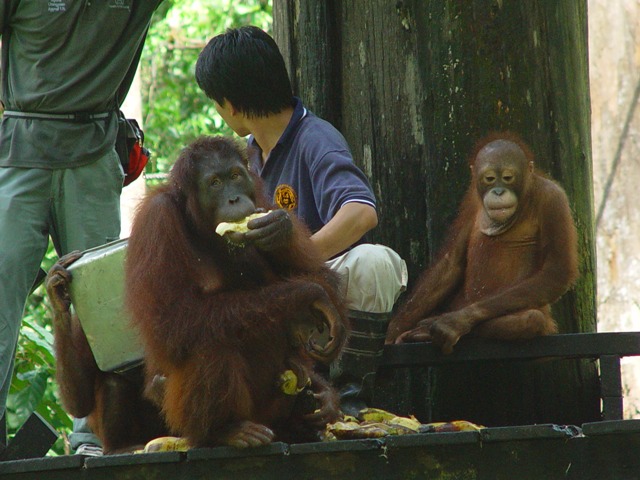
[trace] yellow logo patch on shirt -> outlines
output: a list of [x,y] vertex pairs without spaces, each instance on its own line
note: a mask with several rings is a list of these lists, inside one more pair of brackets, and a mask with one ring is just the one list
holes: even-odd
[[274,194],[274,198],[276,205],[280,208],[287,210],[291,210],[297,208],[297,195],[293,188],[290,185],[282,184],[277,186]]

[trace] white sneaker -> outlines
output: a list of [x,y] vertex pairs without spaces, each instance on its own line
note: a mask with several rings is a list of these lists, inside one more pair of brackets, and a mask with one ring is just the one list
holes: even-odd
[[90,456],[94,457],[101,456],[103,455],[103,450],[100,446],[93,444],[82,444],[76,449],[75,454],[78,455]]

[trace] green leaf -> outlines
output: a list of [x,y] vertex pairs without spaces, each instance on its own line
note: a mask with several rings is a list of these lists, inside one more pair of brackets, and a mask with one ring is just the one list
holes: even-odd
[[7,404],[7,409],[11,411],[13,415],[8,415],[8,426],[11,428],[19,428],[36,409],[43,398],[49,376],[49,373],[42,368],[18,374],[18,378],[26,381],[26,385],[20,390],[12,395]]

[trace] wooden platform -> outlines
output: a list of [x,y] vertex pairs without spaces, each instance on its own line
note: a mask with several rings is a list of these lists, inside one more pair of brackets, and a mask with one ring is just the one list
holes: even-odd
[[640,332],[625,333],[599,333],[556,335],[519,343],[509,343],[464,338],[450,355],[443,355],[429,343],[385,347],[383,363],[386,367],[435,366],[464,362],[529,361],[547,357],[561,359],[585,358],[599,360],[601,372],[602,421],[579,425],[523,425],[482,429],[478,432],[432,433],[388,437],[377,440],[359,440],[293,445],[279,443],[255,449],[239,450],[228,447],[197,449],[184,453],[175,452],[101,457],[48,457],[0,462],[0,478],[8,480],[40,480],[217,479],[322,479],[407,479],[532,480],[567,479],[594,480],[613,479],[620,480],[640,478],[640,420],[622,420],[623,399],[620,375],[621,357],[640,355]]
[[297,445],[278,443],[257,449],[237,450],[227,447],[192,450],[186,453],[175,452],[101,457],[74,456],[15,461],[0,463],[0,477],[4,480],[148,480],[157,479],[168,480],[187,479],[262,480],[393,479],[546,480],[561,479],[578,480],[637,479],[640,471],[640,421],[623,420],[586,424],[581,427],[549,425],[491,428],[476,432],[436,433],[390,437],[380,440],[357,440]]
[[475,338],[464,338],[456,345],[452,354],[444,355],[430,343],[418,343],[386,346],[382,362],[384,366],[392,367],[417,366],[435,366],[468,362],[515,360],[526,361],[548,358],[569,359],[577,358],[599,360],[600,374],[600,394],[603,406],[602,420],[622,420],[623,406],[623,397],[620,367],[620,359],[627,356],[640,356],[640,332],[619,332],[615,333],[595,333],[561,334],[537,338],[521,343],[504,342]]

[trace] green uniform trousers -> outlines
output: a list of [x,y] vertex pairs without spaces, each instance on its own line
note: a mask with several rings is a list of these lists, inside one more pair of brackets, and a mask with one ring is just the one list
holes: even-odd
[[119,238],[120,232],[120,197],[124,174],[115,151],[110,151],[107,155],[88,165],[69,169],[0,168],[0,390],[0,417],[4,414],[7,396],[10,387],[17,341],[26,299],[34,283],[51,236],[57,252],[61,256],[73,250],[85,250]]

